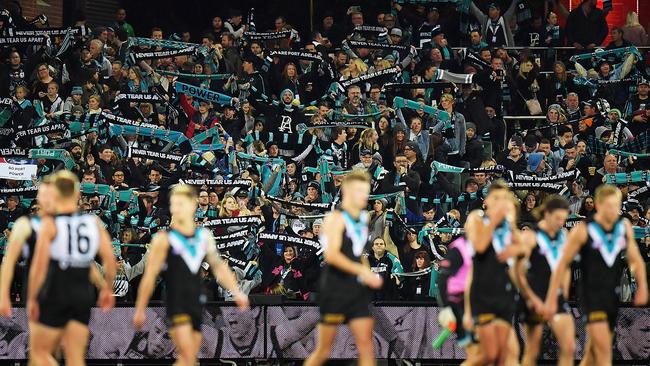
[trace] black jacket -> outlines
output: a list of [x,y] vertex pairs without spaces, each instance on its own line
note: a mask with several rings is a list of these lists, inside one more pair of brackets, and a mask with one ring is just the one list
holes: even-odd
[[569,14],[566,24],[566,33],[569,46],[573,46],[573,43],[578,43],[584,46],[591,44],[600,45],[608,34],[608,26],[603,11],[594,7],[587,17],[581,7],[580,5]]
[[471,168],[479,168],[483,160],[483,143],[476,135],[470,139],[466,143],[465,154],[462,159],[469,162]]
[[393,263],[386,254],[382,258],[378,259],[371,253],[368,257],[368,259],[371,270],[381,276],[383,280],[383,284],[381,288],[373,291],[373,296],[375,301],[388,300],[396,300],[396,286],[390,277],[393,267]]

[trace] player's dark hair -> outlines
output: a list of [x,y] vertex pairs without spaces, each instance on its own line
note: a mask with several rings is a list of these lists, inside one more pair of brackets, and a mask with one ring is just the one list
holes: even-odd
[[559,209],[569,210],[569,204],[567,200],[563,197],[558,195],[551,195],[543,202],[542,206],[545,212],[552,212]]
[[569,202],[563,197],[557,194],[553,194],[545,199],[541,205],[534,209],[532,213],[534,218],[538,220],[542,220],[544,213],[551,213],[557,210],[569,210]]

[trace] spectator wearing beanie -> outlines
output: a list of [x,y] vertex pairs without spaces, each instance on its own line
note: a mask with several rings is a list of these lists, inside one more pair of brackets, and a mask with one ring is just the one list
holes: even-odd
[[305,202],[310,203],[322,203],[321,194],[321,188],[319,183],[315,181],[313,181],[308,184],[307,189],[307,193],[305,197]]
[[65,100],[63,108],[64,112],[68,112],[72,113],[72,108],[75,106],[82,106],[82,99],[83,91],[81,87],[79,86],[73,86],[69,97]]
[[469,162],[471,168],[479,168],[483,160],[483,143],[479,138],[476,132],[477,129],[475,124],[467,121],[466,126],[466,144],[465,153],[462,158],[465,161]]

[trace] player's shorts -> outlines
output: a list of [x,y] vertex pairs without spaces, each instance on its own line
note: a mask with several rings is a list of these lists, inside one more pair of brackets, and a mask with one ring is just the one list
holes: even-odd
[[70,321],[76,321],[88,326],[92,307],[95,305],[96,297],[94,287],[89,281],[89,268],[69,268],[65,270],[54,270],[50,269],[42,289],[39,294],[38,301],[40,314],[38,322],[46,326],[56,328],[62,328]]
[[187,301],[183,303],[178,301],[174,302],[168,302],[167,307],[167,315],[170,328],[171,327],[187,324],[191,324],[194,331],[201,332],[202,316],[203,310],[201,305],[198,300],[196,301]]
[[[542,315],[533,312],[526,304],[525,300],[522,298],[519,302],[519,322],[532,326],[544,324],[546,321]],[[570,306],[566,301],[563,296],[558,296],[557,314],[570,314],[571,310]]]
[[611,331],[613,332],[615,328],[617,323],[618,311],[618,307],[614,306],[605,306],[593,304],[584,304],[582,305],[584,317],[587,323],[607,322]]
[[471,302],[471,306],[475,324],[479,326],[486,325],[496,320],[502,320],[509,324],[511,323],[515,313],[516,313],[516,301],[489,301],[491,302],[475,301],[472,297]]
[[321,316],[320,322],[324,324],[335,325],[344,324],[354,319],[370,317],[370,304],[372,300],[371,293],[367,287],[360,284],[346,284],[346,286],[342,286],[337,290],[324,288],[319,295],[319,305]]

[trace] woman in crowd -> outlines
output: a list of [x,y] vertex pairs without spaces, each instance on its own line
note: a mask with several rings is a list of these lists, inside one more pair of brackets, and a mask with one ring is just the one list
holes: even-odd
[[367,128],[361,132],[359,140],[352,148],[350,152],[350,159],[352,165],[359,163],[361,154],[362,151],[367,150],[372,154],[379,152],[379,135],[377,131],[373,128]]
[[33,83],[32,92],[31,94],[36,97],[41,98],[45,97],[47,93],[48,84],[55,80],[51,75],[49,65],[46,63],[41,63],[36,68],[37,72],[36,76],[37,80]]
[[534,192],[530,191],[525,197],[521,205],[520,211],[520,217],[519,222],[526,223],[533,223],[537,221],[534,216],[533,213],[534,210],[538,205],[537,197]]
[[262,271],[262,285],[265,294],[280,295],[288,299],[301,300],[306,300],[309,295],[305,281],[305,272],[316,263],[317,259],[312,250],[304,249],[299,253],[295,246],[289,245],[285,245],[282,249],[281,256],[277,255],[275,246],[268,242],[264,242],[259,245],[261,250],[260,255],[259,262],[263,264]]
[[281,78],[277,95],[280,95],[280,91],[289,90],[298,98],[300,94],[300,86],[297,69],[294,63],[289,62],[285,65],[281,74]]
[[236,217],[240,216],[240,208],[234,195],[227,193],[223,198],[220,204],[218,217],[223,218]]
[[401,240],[402,244],[399,248],[399,257],[403,267],[406,268],[414,268],[415,264],[415,256],[417,252],[422,251],[429,253],[429,258],[433,257],[432,256],[430,249],[421,244],[418,240],[418,235],[414,229],[410,228],[406,230],[405,240]]
[[367,73],[368,69],[368,65],[358,58],[354,58],[356,59],[351,60],[347,68],[342,71],[341,80],[347,80],[352,79],[358,77]]
[[582,205],[578,213],[579,216],[582,217],[587,218],[591,218],[595,213],[594,197],[591,195],[585,197]]
[[384,159],[384,165],[389,167],[392,166],[392,149],[394,141],[393,140],[393,133],[390,120],[388,117],[382,115],[377,122],[376,127],[378,133],[379,139],[378,138],[379,151]]
[[[539,72],[539,68],[532,60],[527,57],[522,57],[520,64],[519,70],[515,78],[515,87],[516,89],[514,99],[516,103],[513,103],[514,113],[517,115],[531,115],[531,110],[526,106],[526,101],[531,100],[543,100],[541,93],[537,93],[540,91],[540,83],[538,79]],[[534,126],[529,123],[525,123],[525,129]]]
[[384,237],[384,232],[386,228],[386,218],[388,206],[388,201],[383,198],[373,201],[373,210],[369,213],[370,215],[369,228],[370,226],[369,237],[380,238]]
[[250,131],[253,130],[255,123],[255,115],[254,117],[255,110],[248,101],[246,101],[242,103],[242,108],[244,119],[245,121],[243,135],[246,131]]
[[573,76],[567,72],[566,65],[561,61],[555,61],[553,64],[553,73],[547,75],[543,96],[545,97],[545,101],[544,105],[563,104],[569,92],[573,92],[575,88],[573,81]]
[[392,138],[392,143],[393,141],[391,152],[394,157],[398,152],[403,153],[407,142],[408,142],[406,134],[404,127],[400,124],[396,124],[393,129]]
[[649,38],[647,33],[645,29],[639,22],[639,18],[637,12],[629,12],[626,17],[626,25],[622,28],[623,32],[623,39],[628,42],[629,42],[635,46],[644,46],[648,45]]
[[141,71],[138,66],[131,66],[128,70],[127,76],[128,80],[126,85],[127,89],[126,91],[131,93],[140,92],[144,93],[148,92],[149,87],[148,83],[144,79]]
[[96,94],[90,96],[88,100],[88,104],[87,113],[90,114],[98,114],[102,112],[101,105],[102,101],[100,96]]
[[[432,283],[432,274],[436,272],[432,269],[430,272],[414,276],[404,277],[402,281],[402,289],[401,291],[405,299],[409,300],[432,301],[433,297],[430,294],[432,285],[435,289],[435,277]],[[412,272],[421,271],[431,267],[432,265],[429,253],[426,251],[417,251],[414,257],[414,261],[411,268]]]

